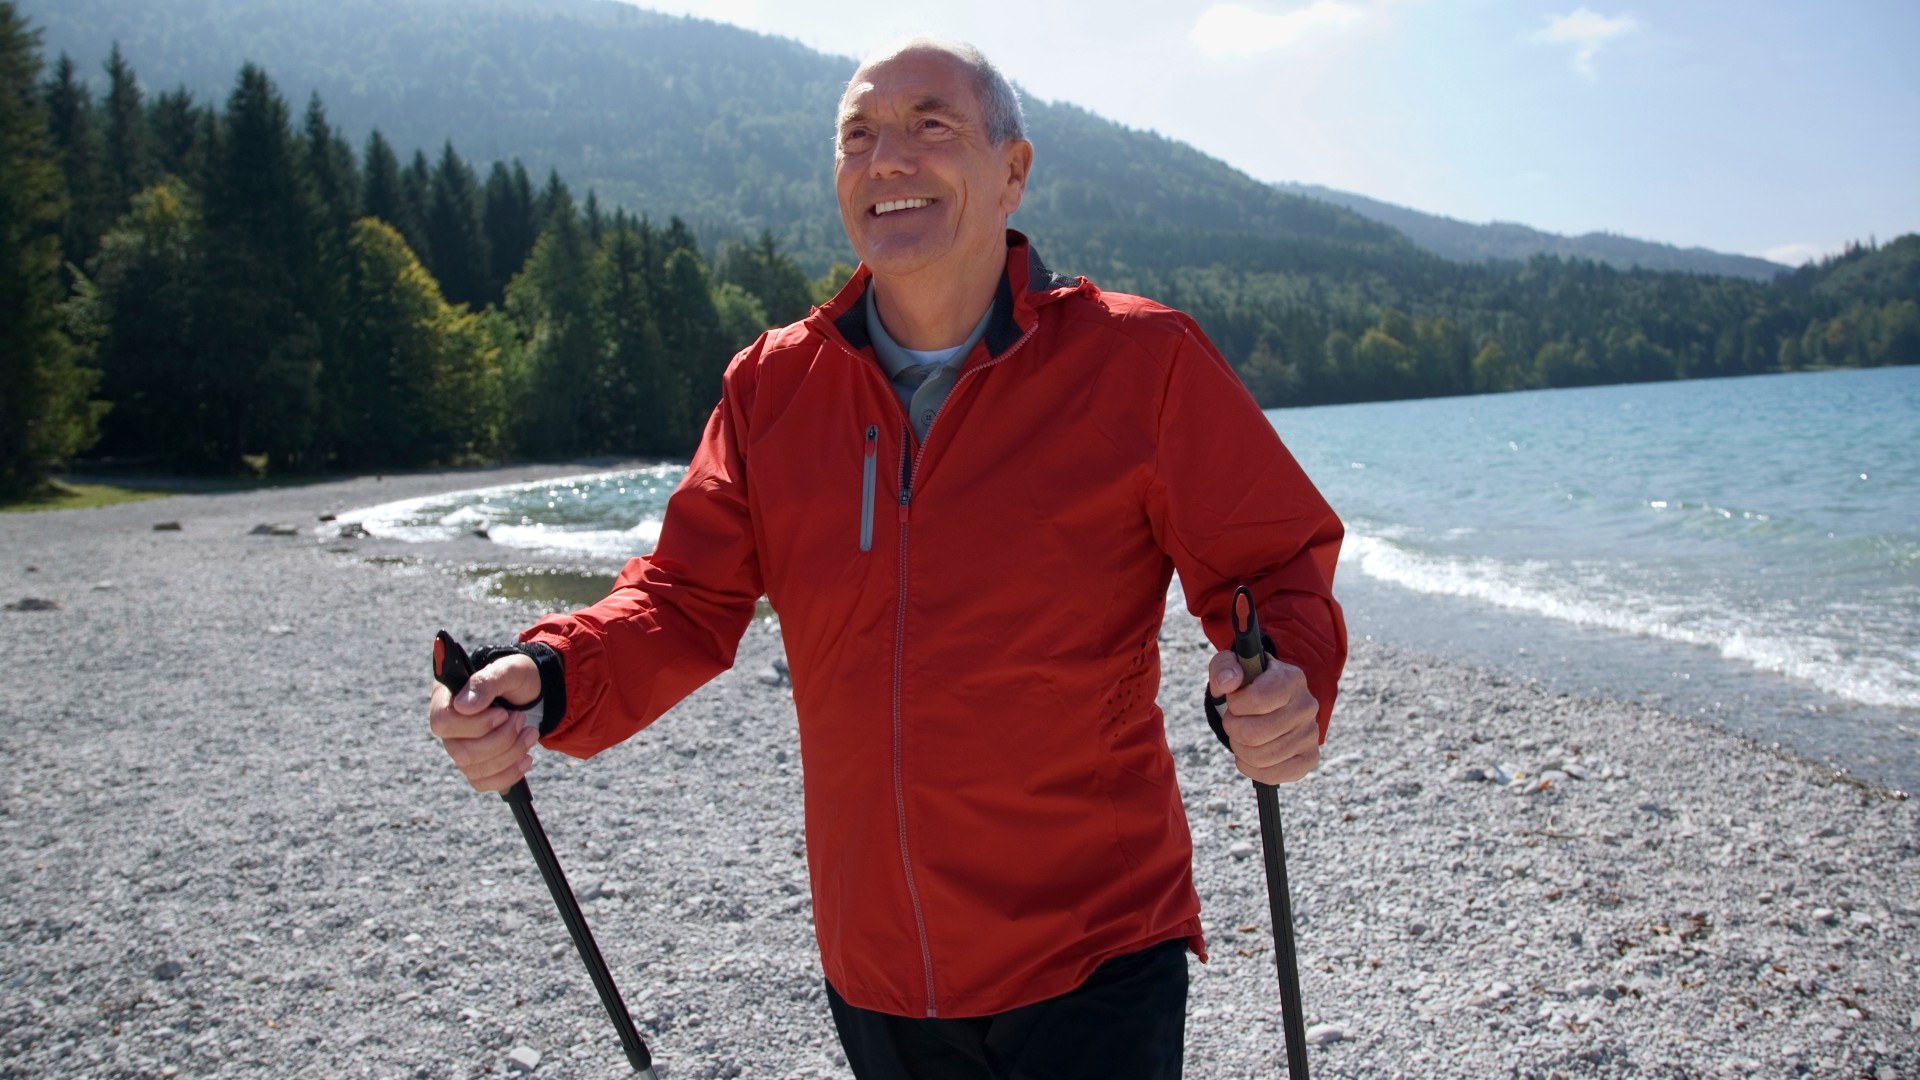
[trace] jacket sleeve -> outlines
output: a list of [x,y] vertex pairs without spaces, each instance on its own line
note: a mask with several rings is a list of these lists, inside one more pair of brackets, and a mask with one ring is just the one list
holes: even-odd
[[658,544],[652,554],[630,560],[605,599],[572,615],[549,615],[520,635],[523,642],[547,644],[559,655],[564,670],[566,713],[541,738],[542,745],[584,759],[633,735],[705,682],[732,665],[739,642],[763,590],[749,507],[743,454],[749,362],[757,353],[757,346],[735,360],[724,381],[723,398],[710,417],[686,475],[669,500]]
[[1177,346],[1160,412],[1156,464],[1148,495],[1148,511],[1158,542],[1175,562],[1190,612],[1201,619],[1207,637],[1219,649],[1231,647],[1230,606],[1233,589],[1243,583],[1251,589],[1262,627],[1278,658],[1302,669],[1319,708],[1318,723],[1324,741],[1348,647],[1344,619],[1331,590],[1343,527],[1232,370],[1201,331],[1183,316],[1186,332]]

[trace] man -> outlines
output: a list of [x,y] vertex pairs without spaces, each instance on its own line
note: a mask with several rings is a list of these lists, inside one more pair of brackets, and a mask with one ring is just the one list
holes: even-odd
[[[1184,314],[1051,273],[1006,218],[1020,205],[1033,155],[1012,87],[972,48],[919,38],[862,63],[841,99],[836,160],[837,201],[862,267],[834,301],[740,353],[651,555],[631,561],[604,602],[533,626],[516,651],[484,667],[456,702],[436,687],[431,726],[476,789],[502,791],[528,772],[532,742],[584,757],[625,739],[729,664],[763,592],[781,617],[799,719],[814,916],[833,1017],[857,1078],[1178,1077],[1190,949],[1204,956],[1189,834],[1159,711],[1157,635],[1173,571],[1216,645],[1226,646],[1231,589],[1250,585],[1276,662],[1249,686],[1224,648],[1210,665],[1210,690],[1227,702],[1218,729],[1247,776],[1277,784],[1314,768],[1346,650],[1343,624],[1329,590],[1342,529],[1219,354]],[[488,702],[539,702],[535,723]]]

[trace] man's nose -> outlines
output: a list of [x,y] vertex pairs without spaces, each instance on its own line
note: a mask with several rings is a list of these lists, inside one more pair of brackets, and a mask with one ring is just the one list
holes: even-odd
[[869,165],[872,175],[879,177],[913,174],[917,169],[917,162],[910,138],[903,132],[882,131],[876,134]]

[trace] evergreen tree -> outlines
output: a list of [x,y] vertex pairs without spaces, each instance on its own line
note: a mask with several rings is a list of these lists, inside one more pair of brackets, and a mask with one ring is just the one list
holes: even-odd
[[205,165],[205,155],[197,137],[201,118],[190,92],[183,88],[158,95],[148,109],[147,128],[150,135],[151,167],[156,176],[175,175],[196,187],[202,182]]
[[457,154],[450,140],[445,145],[437,168],[433,169],[427,221],[427,244],[432,272],[448,301],[477,308],[485,306],[491,269],[486,238],[482,230],[478,183],[471,169]]
[[707,268],[694,250],[682,246],[667,256],[661,300],[656,308],[662,343],[687,382],[690,413],[701,426],[721,397],[721,376],[732,357],[712,295]]
[[503,305],[507,285],[525,262],[538,237],[535,202],[526,170],[516,159],[510,171],[503,163],[495,162],[486,183],[483,221],[489,259],[487,303],[497,306]]
[[0,496],[16,495],[39,486],[48,467],[88,447],[97,437],[101,406],[88,400],[99,374],[76,364],[75,350],[61,323],[60,227],[66,207],[63,177],[45,111],[35,92],[40,72],[37,32],[31,31],[10,0],[0,0]]
[[805,317],[813,303],[808,280],[798,264],[781,252],[777,241],[770,230],[763,230],[758,240],[748,244],[730,243],[722,254],[716,276],[721,281],[736,284],[757,299],[773,326],[785,325]]
[[351,148],[329,122],[319,95],[313,94],[304,117],[301,142],[306,192],[315,202],[312,262],[304,268],[303,283],[308,311],[316,329],[320,408],[314,440],[316,447],[336,448],[347,434],[344,404],[348,391],[343,384],[350,369],[349,326],[355,314],[351,295],[352,255],[350,244],[359,209],[361,181]]
[[127,211],[135,194],[159,180],[152,166],[148,145],[147,119],[143,107],[142,96],[135,77],[116,44],[113,48],[105,66],[109,81],[104,120],[103,190],[109,211],[115,217]]
[[688,384],[683,374],[669,366],[648,296],[644,245],[638,227],[618,220],[607,233],[598,258],[596,307],[608,344],[605,364],[595,380],[599,388],[591,402],[594,449],[620,453],[674,453],[686,450],[691,423],[687,403]]
[[68,205],[62,236],[63,254],[66,262],[80,266],[89,257],[110,217],[103,191],[96,113],[90,90],[79,78],[72,58],[63,53],[45,90],[48,122],[64,176]]
[[104,237],[88,268],[90,275],[78,312],[89,333],[102,374],[102,395],[115,404],[105,421],[100,451],[113,456],[178,463],[178,448],[193,444],[208,397],[207,372],[194,362],[195,260],[200,224],[191,194],[179,178],[173,177],[133,197],[130,209]]
[[400,173],[401,221],[392,222],[407,240],[411,249],[429,267],[435,265],[428,225],[433,185],[432,169],[423,150],[417,149],[411,161]]
[[562,186],[550,183],[547,215],[550,224],[508,290],[507,306],[526,344],[524,383],[516,394],[517,446],[534,457],[565,457],[589,451],[590,400],[597,391],[593,380],[600,367],[603,342],[592,302],[596,289],[590,279],[593,260],[582,224]]
[[208,466],[238,469],[249,455],[264,454],[274,468],[311,468],[320,344],[312,315],[311,269],[315,264],[314,237],[319,230],[318,211],[301,178],[298,146],[286,104],[264,71],[250,64],[243,67],[228,103],[204,201],[203,287],[197,296],[196,355],[205,368],[210,395],[207,423],[187,452]]
[[376,128],[369,136],[365,153],[361,206],[363,214],[384,221],[406,237],[407,231],[405,202],[398,160],[390,145]]

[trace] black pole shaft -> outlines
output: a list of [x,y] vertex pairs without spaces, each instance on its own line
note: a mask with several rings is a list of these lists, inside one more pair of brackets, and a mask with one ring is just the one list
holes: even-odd
[[1272,923],[1276,946],[1275,957],[1282,1000],[1283,1022],[1288,1062],[1288,1073],[1291,1080],[1308,1080],[1304,1016],[1300,995],[1295,939],[1283,838],[1279,816],[1277,787],[1255,781],[1253,785],[1256,791]]
[[632,1068],[648,1080],[656,1080],[650,1053],[635,1027],[535,811],[529,785],[524,778],[501,795],[509,804],[577,950],[586,966],[603,1005],[613,1023]]

